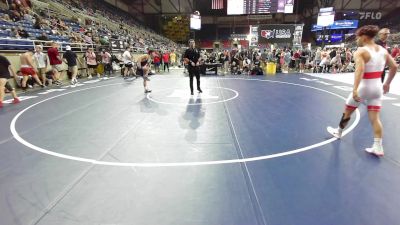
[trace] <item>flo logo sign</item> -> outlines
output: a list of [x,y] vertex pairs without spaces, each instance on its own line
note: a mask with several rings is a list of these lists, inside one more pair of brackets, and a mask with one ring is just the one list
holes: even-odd
[[380,20],[382,17],[382,13],[380,12],[360,12],[360,20]]

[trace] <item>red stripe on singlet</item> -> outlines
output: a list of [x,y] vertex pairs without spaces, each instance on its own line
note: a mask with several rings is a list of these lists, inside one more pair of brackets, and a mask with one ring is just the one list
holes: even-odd
[[370,72],[364,73],[363,78],[364,79],[374,79],[381,78],[381,76],[383,72],[384,71],[380,71],[376,72]]

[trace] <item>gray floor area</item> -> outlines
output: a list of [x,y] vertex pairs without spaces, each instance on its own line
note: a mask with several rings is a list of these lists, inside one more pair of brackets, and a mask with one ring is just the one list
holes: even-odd
[[[350,225],[399,224],[400,188],[400,159],[398,133],[400,122],[397,117],[400,108],[386,103],[382,116],[385,132],[386,157],[379,159],[366,154],[361,150],[371,144],[371,133],[365,110],[361,108],[361,120],[354,129],[344,138],[305,152],[264,160],[207,165],[199,165],[195,163],[243,159],[276,154],[325,141],[330,138],[324,130],[327,125],[335,125],[339,118],[347,92],[336,87],[344,85],[333,81],[331,86],[305,80],[303,75],[292,74],[273,77],[202,77],[203,94],[190,99],[187,78],[180,75],[153,76],[150,83],[153,93],[146,97],[140,80],[123,81],[121,77],[52,92],[36,91],[25,94],[36,98],[23,101],[18,105],[6,105],[0,112],[0,225],[90,225],[177,224],[210,225],[231,224],[235,225],[332,224]],[[22,110],[40,102],[18,116],[15,128],[21,138],[33,145],[62,155],[115,163],[109,166],[77,161],[41,153],[18,142],[10,131],[10,123]],[[123,163],[138,163],[138,166],[123,166]]]

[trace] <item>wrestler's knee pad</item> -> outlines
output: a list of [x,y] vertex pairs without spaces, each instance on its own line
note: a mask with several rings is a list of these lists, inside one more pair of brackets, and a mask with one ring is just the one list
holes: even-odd
[[351,117],[345,119],[345,117],[344,119],[345,115],[344,112],[340,121],[339,126],[341,129],[344,129],[347,125],[351,118]]

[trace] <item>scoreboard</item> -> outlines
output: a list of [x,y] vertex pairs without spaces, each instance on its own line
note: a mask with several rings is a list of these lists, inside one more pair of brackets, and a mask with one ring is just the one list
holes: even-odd
[[230,15],[255,14],[259,14],[282,13],[293,13],[294,0],[227,0],[227,14]]

